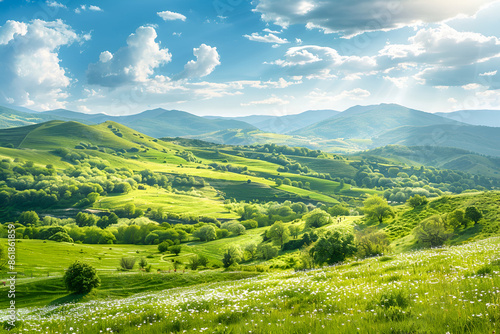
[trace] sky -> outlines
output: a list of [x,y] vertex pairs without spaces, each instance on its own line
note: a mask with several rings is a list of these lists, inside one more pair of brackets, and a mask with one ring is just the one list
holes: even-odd
[[81,112],[126,115],[156,108],[184,110],[199,115],[237,116],[263,114],[279,116],[321,109],[344,110],[355,105],[394,103],[429,112],[446,112],[465,109],[500,109],[500,2],[489,0],[454,1],[450,0],[193,0],[44,0],[0,0],[0,105],[23,107],[38,111],[62,108]]

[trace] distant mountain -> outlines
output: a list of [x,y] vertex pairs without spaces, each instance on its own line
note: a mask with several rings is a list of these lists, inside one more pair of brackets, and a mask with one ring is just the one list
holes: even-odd
[[448,113],[435,113],[435,115],[451,119],[465,123],[473,125],[478,125],[494,127],[500,127],[500,110],[461,110],[457,111]]
[[58,118],[51,115],[46,115],[39,113],[30,113],[16,110],[11,108],[0,106],[0,128],[8,128],[29,125],[53,120]]
[[98,124],[107,121],[113,121],[125,125],[150,136],[157,137],[177,137],[197,135],[221,130],[234,129],[257,130],[254,126],[237,120],[215,119],[209,119],[197,116],[183,111],[173,110],[159,109],[149,110],[138,114],[123,116],[111,116],[103,114],[88,114],[70,111],[62,109],[44,112],[39,114],[48,115],[58,118],[71,119],[87,124]]
[[481,154],[495,156],[500,156],[500,128],[468,125],[461,125],[461,122],[456,124],[442,124],[427,126],[403,126],[386,132],[377,137],[372,140],[372,147],[376,147],[385,146],[391,144],[410,146],[450,147],[463,149]]
[[414,146],[409,147],[397,145],[389,145],[355,154],[368,159],[372,158],[373,156],[386,158],[398,163],[403,163],[412,166],[420,166],[422,165],[440,168],[458,170],[474,174],[483,175],[493,177],[499,177],[500,173],[500,157],[483,156],[466,150],[454,148],[444,147]]
[[441,124],[459,124],[458,122],[432,114],[408,108],[394,104],[379,104],[381,105],[361,106],[357,106],[350,108],[339,114],[324,120],[290,133],[291,134],[306,137],[317,137],[329,139],[339,138],[350,139],[354,138],[361,139],[370,139],[379,136],[388,131],[403,126],[427,126]]
[[340,111],[328,110],[309,110],[299,114],[279,116],[263,115],[255,115],[239,117],[224,117],[210,116],[206,118],[215,119],[215,118],[236,120],[245,122],[252,125],[265,132],[269,132],[281,134],[292,132],[302,128],[340,114]]

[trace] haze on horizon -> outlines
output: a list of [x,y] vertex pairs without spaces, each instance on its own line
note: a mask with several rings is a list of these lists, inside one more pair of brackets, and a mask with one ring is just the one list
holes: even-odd
[[372,2],[368,0],[353,2],[336,0],[281,1],[277,0],[235,1],[230,5],[225,1],[180,1],[117,2],[106,0],[85,2],[48,0],[38,2],[2,0],[0,6],[0,105],[25,107],[37,111],[61,108],[89,113],[105,113],[111,115],[126,115],[157,108],[184,110],[199,115],[235,116],[256,114],[283,115],[321,109],[344,110],[352,106],[385,103],[397,103],[410,108],[431,112],[471,109],[499,109],[500,95],[500,27],[497,22],[500,11],[500,2],[491,0],[480,0],[457,3],[445,0],[413,2],[409,0]]

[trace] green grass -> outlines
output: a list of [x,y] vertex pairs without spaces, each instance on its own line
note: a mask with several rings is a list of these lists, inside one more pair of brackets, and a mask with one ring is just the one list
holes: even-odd
[[[213,278],[202,278],[203,273],[190,276],[116,275],[116,280],[109,283],[130,291],[114,292],[107,288],[107,276],[103,280],[103,292],[97,290],[75,304],[21,309],[17,332],[42,330],[49,333],[63,332],[98,333],[102,330],[123,333],[209,332],[222,333],[332,333],[332,328],[337,333],[491,333],[497,330],[500,323],[499,301],[500,269],[496,260],[499,255],[500,238],[496,237],[460,246],[395,255],[388,258],[372,258],[307,272],[281,271],[241,280],[231,280],[248,277],[242,274],[220,282],[216,272]],[[143,292],[124,298],[120,297],[134,291],[141,292],[141,282],[168,290]],[[55,280],[47,286],[57,290],[61,287]],[[55,300],[64,301],[71,297],[54,295]],[[26,283],[36,289],[46,289],[41,285]],[[33,303],[44,305],[41,300]],[[175,285],[181,286],[174,289],[169,288]],[[175,282],[169,282],[172,276]]]

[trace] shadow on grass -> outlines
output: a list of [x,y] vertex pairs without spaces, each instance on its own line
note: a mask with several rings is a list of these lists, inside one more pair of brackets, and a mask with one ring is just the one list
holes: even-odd
[[76,303],[80,301],[86,296],[88,295],[88,293],[82,294],[73,293],[53,300],[46,305],[49,306],[54,306],[62,304],[71,303]]

